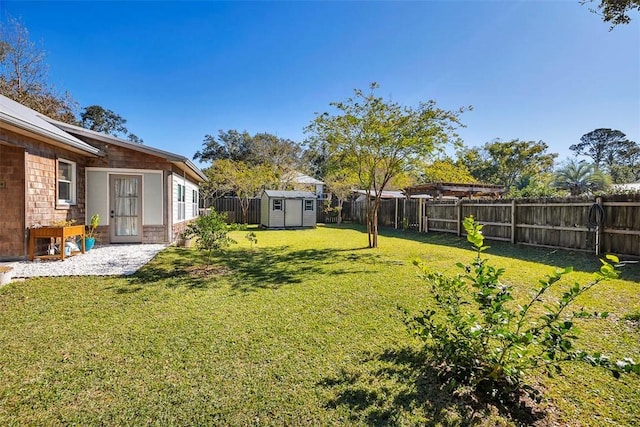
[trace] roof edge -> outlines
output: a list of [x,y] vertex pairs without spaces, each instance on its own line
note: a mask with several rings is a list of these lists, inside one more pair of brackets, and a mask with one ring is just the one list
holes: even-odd
[[[79,151],[97,156],[105,154],[101,150],[75,138],[71,135],[67,138],[61,136],[44,128],[19,119],[0,111],[0,120],[12,127],[20,129],[31,133],[60,143]],[[37,116],[44,118],[41,114]]]
[[146,145],[132,142],[113,136],[66,123],[57,121],[47,117],[43,117],[52,124],[58,127],[63,131],[95,139],[102,142],[112,144],[126,148],[165,158],[168,161],[174,163],[181,163],[190,170],[203,181],[209,181],[206,176],[191,160],[184,156]]

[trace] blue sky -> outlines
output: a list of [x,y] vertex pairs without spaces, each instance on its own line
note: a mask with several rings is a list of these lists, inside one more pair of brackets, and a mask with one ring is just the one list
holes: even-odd
[[576,0],[554,1],[298,2],[17,2],[0,0],[0,15],[20,18],[34,41],[41,42],[48,55],[50,81],[59,88],[68,90],[83,107],[97,103],[125,117],[130,130],[145,140],[146,144],[190,157],[201,147],[204,136],[228,129],[267,132],[302,142],[304,128],[317,113],[329,110],[329,102],[345,100],[355,88],[365,89],[372,80],[380,83],[380,94],[408,106],[433,98],[441,108],[454,109],[471,104],[475,110],[463,114],[461,135],[468,146],[481,145],[495,138],[544,141],[562,158],[572,155],[568,148],[587,132],[600,127],[619,129],[640,143],[640,16],[634,14],[632,24],[609,31],[608,25]]

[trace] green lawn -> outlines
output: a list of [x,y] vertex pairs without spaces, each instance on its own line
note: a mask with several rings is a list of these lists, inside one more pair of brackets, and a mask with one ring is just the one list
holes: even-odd
[[[258,245],[251,251],[242,231],[232,233],[239,243],[205,267],[203,256],[195,249],[168,248],[135,276],[127,278],[43,278],[16,282],[0,290],[0,425],[201,425],[210,424],[233,425],[509,425],[533,423],[538,414],[516,413],[456,397],[437,382],[432,371],[421,363],[419,343],[406,333],[397,305],[415,311],[432,303],[424,285],[417,277],[412,260],[418,256],[438,270],[456,272],[455,262],[470,260],[473,255],[463,240],[451,235],[383,232],[378,250],[365,249],[366,235],[358,228],[321,226],[313,230],[285,231],[257,231]],[[546,393],[542,406],[549,415],[535,422],[542,426],[553,422],[587,426],[640,425],[640,378],[631,375],[615,381],[609,373],[588,366],[577,365],[566,369],[566,377],[550,379],[538,374],[530,379]],[[640,326],[622,317],[640,313],[640,266],[629,266],[620,280],[603,283],[579,301],[589,309],[614,313],[608,320],[581,320],[579,346],[617,356],[640,358]],[[506,267],[505,280],[515,285],[523,299],[539,277],[552,271],[554,265],[573,265],[577,271],[570,276],[584,282],[600,265],[595,256],[490,243],[489,257],[495,265]]]

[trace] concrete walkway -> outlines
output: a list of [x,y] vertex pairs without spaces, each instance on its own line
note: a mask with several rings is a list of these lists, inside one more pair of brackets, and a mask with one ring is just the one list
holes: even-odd
[[157,254],[168,246],[164,244],[123,244],[120,245],[97,246],[84,254],[75,255],[64,260],[46,260],[22,261],[5,264],[14,267],[14,278],[42,277],[47,276],[96,276],[119,275],[131,275],[147,263]]

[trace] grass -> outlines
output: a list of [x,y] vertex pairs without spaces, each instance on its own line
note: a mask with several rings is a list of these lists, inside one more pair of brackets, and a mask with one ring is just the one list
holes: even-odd
[[[609,373],[580,364],[566,369],[566,377],[531,376],[531,381],[546,391],[543,406],[551,415],[521,413],[455,396],[439,384],[433,371],[423,365],[420,344],[407,334],[396,306],[415,311],[432,303],[411,262],[418,256],[442,271],[456,272],[455,262],[470,260],[473,254],[463,240],[451,235],[383,232],[378,250],[365,249],[366,236],[360,228],[321,226],[314,230],[282,231],[253,230],[259,243],[251,249],[244,232],[233,232],[239,244],[213,259],[209,267],[198,251],[185,248],[168,248],[137,274],[129,278],[87,277],[29,279],[0,288],[0,425],[214,425],[505,425],[559,423],[590,426],[640,424],[640,378],[629,376],[615,381]],[[637,265],[629,267],[620,280],[603,283],[579,301],[591,310],[612,312],[609,320],[581,320],[581,346],[609,354],[640,359],[640,327],[623,317],[640,312],[640,272]],[[494,264],[506,268],[505,280],[515,285],[523,299],[537,278],[552,271],[554,265],[574,265],[571,277],[584,282],[600,264],[594,255],[528,248],[493,242],[488,254]]]

